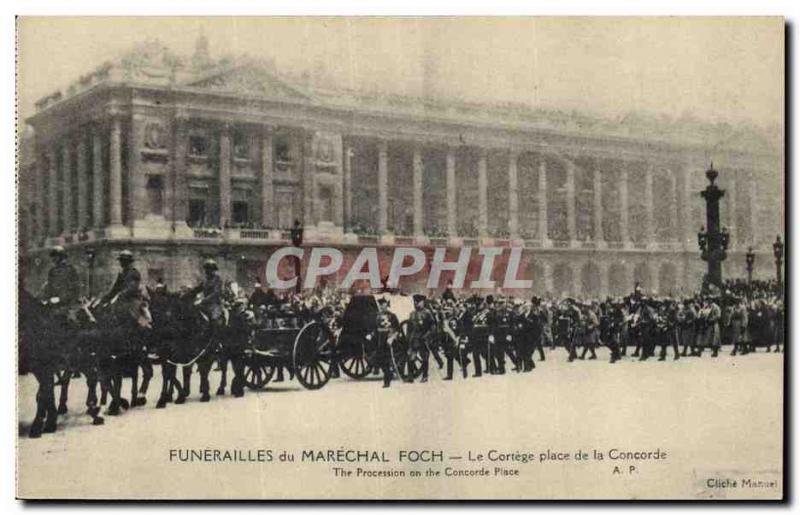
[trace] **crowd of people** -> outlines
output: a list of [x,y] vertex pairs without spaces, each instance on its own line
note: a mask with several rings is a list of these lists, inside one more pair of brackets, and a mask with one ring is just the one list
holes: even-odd
[[[649,296],[636,284],[628,296],[587,299],[520,298],[499,294],[462,296],[448,288],[436,295],[371,295],[384,292],[347,292],[325,287],[303,292],[276,292],[257,282],[250,293],[221,277],[214,259],[204,261],[204,281],[170,293],[162,280],[145,288],[133,254],[125,249],[118,256],[120,271],[111,289],[98,300],[80,299],[80,277],[61,246],[51,250],[53,265],[38,298],[48,304],[51,316],[63,320],[63,334],[70,334],[82,313],[91,318],[91,309],[110,311],[113,329],[127,331],[124,341],[140,341],[135,335],[152,330],[153,319],[147,308],[170,296],[188,300],[207,326],[208,339],[220,338],[235,312],[248,328],[243,332],[252,334],[294,323],[298,328],[312,320],[326,324],[341,349],[354,337],[367,373],[383,374],[385,388],[394,380],[427,382],[432,363],[451,381],[459,370],[463,377],[491,374],[505,374],[507,370],[528,373],[547,358],[546,349],[564,348],[567,362],[598,359],[598,348],[608,347],[611,364],[627,356],[640,360],[697,357],[708,351],[713,358],[727,345],[732,355],[751,353],[761,348],[781,353],[784,342],[785,315],[783,285],[773,281],[747,281],[736,279],[687,297]],[[401,298],[413,301],[400,320],[392,303]],[[244,366],[240,359],[234,366],[239,382],[232,391],[238,396],[245,394],[240,379]],[[336,378],[344,358],[335,355],[329,375]],[[208,400],[208,368],[201,382],[203,400]],[[231,354],[214,356],[224,371]],[[276,377],[282,380],[284,372],[279,364]],[[364,311],[354,319],[353,309]],[[373,301],[354,302],[356,297]],[[133,353],[146,358],[146,351]],[[184,365],[184,379],[188,383],[187,370]]]

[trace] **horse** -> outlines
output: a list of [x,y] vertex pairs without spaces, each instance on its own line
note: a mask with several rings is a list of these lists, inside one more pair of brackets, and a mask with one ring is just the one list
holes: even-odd
[[[76,370],[85,374],[88,382],[97,377],[97,364],[95,350],[90,339],[84,339],[84,334],[70,318],[66,308],[51,300],[41,302],[22,288],[19,294],[19,374],[31,372],[37,380],[38,386],[36,397],[37,410],[28,435],[33,438],[41,437],[42,433],[56,432],[58,415],[66,412],[67,391],[70,378]],[[94,398],[90,395],[87,399],[87,414],[92,417],[94,426],[104,424],[103,418],[98,415],[99,409]],[[55,406],[55,387],[58,379],[62,386],[62,390],[59,409]]]
[[[237,303],[233,310],[226,310],[225,322],[213,328],[210,320],[195,304],[193,297],[180,294],[163,292],[152,297],[151,302],[154,329],[150,339],[151,345],[162,367],[162,389],[156,408],[165,408],[176,392],[175,404],[184,404],[191,393],[191,374],[196,364],[200,377],[201,403],[210,401],[209,375],[214,362],[219,359],[220,365],[229,360],[235,370],[231,390],[236,397],[244,395],[244,349],[250,338],[252,314]],[[179,365],[182,369],[182,381],[176,376]]]

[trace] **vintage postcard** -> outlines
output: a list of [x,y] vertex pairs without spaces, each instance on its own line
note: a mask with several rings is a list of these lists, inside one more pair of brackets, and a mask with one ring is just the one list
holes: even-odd
[[17,22],[18,148],[18,378],[17,497],[24,499],[580,500],[589,499],[781,500],[786,496],[784,479],[785,23],[781,17],[464,17],[230,17],[226,18],[20,17]]

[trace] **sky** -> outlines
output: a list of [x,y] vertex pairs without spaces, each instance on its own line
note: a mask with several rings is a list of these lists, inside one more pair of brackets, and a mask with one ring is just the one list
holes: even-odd
[[190,55],[200,33],[208,38],[212,57],[243,54],[273,59],[279,71],[294,74],[324,68],[328,79],[338,86],[372,92],[433,96],[471,101],[524,103],[536,108],[580,111],[613,119],[633,111],[679,118],[687,116],[713,122],[751,122],[764,127],[783,127],[784,102],[784,26],[782,18],[453,18],[368,18],[266,18],[244,17],[202,18],[20,18],[18,25],[18,90],[20,115],[32,115],[34,102],[143,41],[156,38],[177,53]]

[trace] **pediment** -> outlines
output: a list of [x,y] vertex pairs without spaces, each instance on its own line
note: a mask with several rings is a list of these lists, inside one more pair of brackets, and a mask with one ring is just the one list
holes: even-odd
[[197,88],[234,93],[242,95],[250,95],[295,100],[307,100],[308,96],[280,78],[266,66],[254,62],[242,65],[231,67],[220,70],[213,70],[201,77],[197,77],[185,83],[186,86]]

